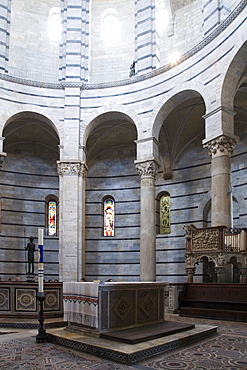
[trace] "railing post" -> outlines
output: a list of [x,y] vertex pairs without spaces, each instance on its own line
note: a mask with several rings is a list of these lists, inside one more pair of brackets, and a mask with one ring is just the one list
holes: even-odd
[[219,226],[218,229],[219,233],[218,246],[218,250],[223,250],[224,248],[224,231],[226,227],[224,226]]

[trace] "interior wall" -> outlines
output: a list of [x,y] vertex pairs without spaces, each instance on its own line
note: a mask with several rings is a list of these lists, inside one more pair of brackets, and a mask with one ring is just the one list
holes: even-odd
[[[98,0],[92,0],[91,31],[91,83],[98,83],[125,79],[129,77],[130,65],[135,58],[135,17],[134,0],[125,0],[123,5],[123,0],[110,0],[106,1]],[[120,29],[120,40],[112,45],[107,44],[102,38],[101,31],[101,15],[107,8],[114,8],[118,13]]]
[[59,41],[53,41],[48,38],[48,24],[49,10],[53,7],[61,7],[61,0],[43,0],[37,3],[35,0],[11,0],[11,7],[9,49],[9,74],[17,77],[35,80],[39,81],[56,82],[58,78],[59,46]]
[[[134,144],[122,147],[107,149],[91,162],[88,170],[86,192],[86,280],[91,281],[95,279],[100,279],[104,281],[111,278],[115,281],[139,281],[140,219],[140,182],[139,175],[134,165],[135,155],[135,149]],[[115,200],[115,237],[103,237],[103,210],[102,199],[107,195],[111,195]]]
[[[38,269],[37,266],[38,257],[37,253],[38,247],[38,229],[42,227],[45,231],[45,198],[51,194],[58,196],[58,178],[56,166],[57,154],[44,146],[30,142],[31,143],[17,143],[5,148],[7,155],[1,170],[1,198],[2,230],[0,236],[0,267],[2,280],[6,280],[10,278],[14,281],[18,275],[22,280],[26,281],[27,263],[27,255],[25,248],[31,235],[35,238],[34,242],[36,247],[35,256],[35,273],[37,278]],[[58,236],[47,236],[44,231],[44,259],[45,263],[44,276],[44,280],[53,279],[58,279]]]

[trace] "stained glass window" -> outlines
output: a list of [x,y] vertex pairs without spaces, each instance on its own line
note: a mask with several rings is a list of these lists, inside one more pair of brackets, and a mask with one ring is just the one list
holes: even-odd
[[114,226],[115,212],[114,207],[115,203],[113,199],[112,198],[108,198],[104,200],[104,236],[114,236]]
[[170,196],[169,194],[165,194],[160,197],[160,234],[165,234],[170,233]]
[[57,205],[56,201],[52,200],[48,202],[48,235],[57,235]]

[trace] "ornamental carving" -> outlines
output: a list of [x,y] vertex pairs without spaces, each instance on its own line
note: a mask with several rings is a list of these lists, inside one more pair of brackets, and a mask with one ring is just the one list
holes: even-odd
[[218,230],[214,230],[210,229],[206,230],[205,229],[203,230],[197,230],[193,232],[193,236],[191,242],[191,247],[193,251],[210,250],[218,250],[218,244],[219,234]]
[[144,162],[135,164],[141,178],[151,178],[155,179],[156,176],[159,168],[159,165],[154,161],[148,161]]
[[65,175],[74,175],[81,176],[85,177],[87,169],[85,164],[80,162],[58,162],[57,165],[58,170],[58,174],[62,176]]
[[0,153],[0,168],[1,170],[4,161],[6,157],[6,153]]
[[203,147],[208,149],[211,155],[213,156],[222,155],[220,154],[230,155],[232,152],[237,143],[237,141],[236,140],[226,136],[223,135],[219,137],[204,145]]

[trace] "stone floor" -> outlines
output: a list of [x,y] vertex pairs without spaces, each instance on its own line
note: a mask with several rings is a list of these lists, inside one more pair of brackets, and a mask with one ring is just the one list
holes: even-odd
[[18,369],[25,370],[58,370],[67,369],[71,370],[75,369],[82,370],[88,369],[97,370],[123,370],[128,369],[132,370],[177,369],[214,370],[223,369],[231,370],[238,369],[247,369],[247,323],[224,321],[208,320],[180,317],[176,315],[167,315],[166,319],[172,321],[193,323],[197,325],[201,325],[218,326],[217,335],[187,346],[166,352],[131,365],[126,365],[83,352],[57,345],[53,343],[36,343],[37,329],[22,329],[0,328],[0,370],[11,370]]

